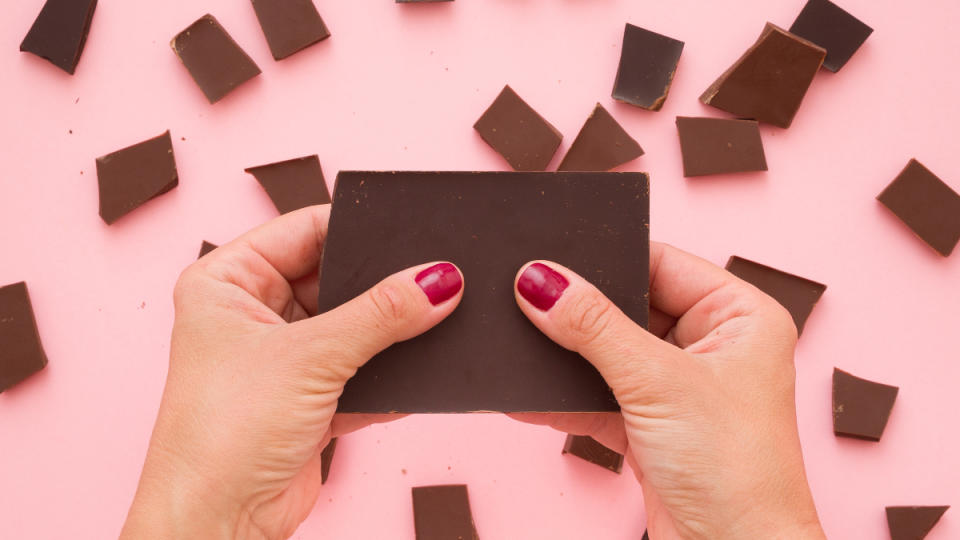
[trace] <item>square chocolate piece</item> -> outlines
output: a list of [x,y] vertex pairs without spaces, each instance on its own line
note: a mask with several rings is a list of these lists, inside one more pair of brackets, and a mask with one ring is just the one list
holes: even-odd
[[212,15],[206,14],[176,36],[171,42],[171,46],[211,104],[217,102],[243,83],[260,74],[260,70],[250,57],[246,54]]
[[625,27],[620,61],[612,94],[614,99],[653,111],[660,110],[667,97],[684,46],[683,42],[627,23]]
[[83,51],[98,0],[47,0],[20,46],[20,51],[32,53],[47,60],[69,74],[73,75]]
[[120,218],[146,202],[178,186],[178,175],[169,131],[159,136],[101,157],[96,160],[99,189],[100,215],[107,224],[112,224]]
[[584,124],[559,166],[559,171],[607,171],[642,156],[644,152],[640,146],[598,102],[593,111]]
[[648,178],[643,173],[342,172],[338,175],[320,275],[319,312],[330,310],[359,295],[390,274],[429,261],[451,261],[465,274],[465,291],[460,305],[447,319],[421,336],[392,346],[363,366],[346,384],[337,411],[358,413],[391,412],[427,413],[488,411],[509,412],[565,412],[616,411],[620,409],[600,374],[584,358],[553,343],[529,322],[516,304],[512,283],[521,266],[532,260],[547,259],[566,265],[592,282],[637,324],[646,326],[649,253],[648,234]]
[[289,57],[293,54],[329,37],[330,33],[319,14],[312,0],[252,0],[252,3],[274,59],[279,60]]
[[245,169],[246,172],[254,176],[268,194],[276,207],[281,214],[309,206],[330,203],[330,198],[318,157],[314,155],[261,166]]
[[680,142],[685,177],[737,172],[766,171],[767,167],[758,122],[751,120],[745,120],[710,118],[677,117],[676,121]]
[[879,383],[860,378],[835,367],[833,375],[832,399],[833,421],[835,435],[874,441],[880,441],[898,393],[898,387]]
[[840,7],[829,0],[809,0],[790,28],[790,32],[824,48],[828,52],[822,66],[833,73],[841,69],[874,30]]
[[505,86],[493,103],[484,113],[474,126],[480,136],[510,164],[512,168],[518,171],[542,171],[546,169],[562,140],[562,134],[517,95],[510,86]]
[[601,444],[591,437],[568,434],[562,452],[564,454],[570,454],[616,473],[621,473],[624,459],[623,455],[612,450]]
[[412,487],[412,494],[416,540],[479,540],[470,508],[467,485],[438,485],[434,486]]
[[0,393],[18,384],[43,368],[47,365],[47,358],[42,346],[26,284],[21,282],[0,287]]
[[876,198],[899,218],[922,240],[944,257],[949,256],[960,240],[960,195],[915,159],[911,159],[894,181]]
[[741,279],[752,284],[776,300],[788,310],[794,321],[798,331],[798,335],[802,334],[805,323],[816,304],[826,289],[825,285],[754,262],[733,255],[726,264],[726,269]]
[[943,515],[950,507],[946,506],[892,506],[885,509],[891,540],[923,540],[938,522]]

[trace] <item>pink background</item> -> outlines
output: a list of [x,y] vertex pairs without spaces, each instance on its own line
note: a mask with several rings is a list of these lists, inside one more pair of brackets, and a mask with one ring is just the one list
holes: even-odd
[[[273,61],[248,1],[100,0],[83,60],[73,78],[17,48],[43,1],[6,1],[0,19],[0,284],[27,280],[50,363],[48,369],[0,397],[0,538],[100,539],[117,535],[133,493],[165,376],[172,314],[170,293],[179,271],[193,260],[203,238],[220,244],[277,214],[245,167],[318,152],[331,186],[338,169],[502,170],[507,166],[470,128],[506,82],[566,135],[555,165],[597,100],[604,104],[648,152],[624,168],[652,173],[652,234],[721,264],[734,252],[828,284],[829,289],[808,323],[797,352],[799,421],[809,475],[826,530],[834,538],[886,538],[885,504],[960,504],[960,437],[958,424],[960,365],[956,342],[960,312],[960,253],[943,260],[873,199],[913,156],[960,191],[957,137],[960,85],[955,56],[960,47],[960,2],[844,0],[843,5],[875,28],[875,33],[839,74],[820,72],[791,129],[763,128],[770,173],[683,179],[674,116],[725,114],[699,104],[696,98],[758,35],[766,20],[788,27],[803,1],[464,0],[436,5],[395,5],[391,0],[317,1],[333,38],[279,63]],[[414,417],[344,437],[330,479],[299,538],[413,538],[409,486],[467,482],[481,538],[639,539],[645,525],[641,494],[630,473],[619,476],[560,454],[564,435],[491,415]],[[97,215],[95,157],[161,133],[171,129],[182,184],[109,228]],[[171,37],[207,11],[214,14],[265,72],[214,107],[208,104],[168,46]],[[652,113],[610,100],[623,29],[627,21],[687,42],[670,96],[662,112]],[[902,389],[880,444],[835,438],[831,432],[830,379],[834,365]],[[960,506],[949,511],[929,539],[960,538]]]

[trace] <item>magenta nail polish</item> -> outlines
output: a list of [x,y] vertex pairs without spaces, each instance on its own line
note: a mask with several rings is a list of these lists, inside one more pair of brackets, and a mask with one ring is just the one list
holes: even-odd
[[453,264],[444,262],[432,266],[423,270],[416,275],[415,281],[425,293],[431,303],[436,306],[452,298],[461,290],[463,283],[460,273]]
[[547,311],[552,308],[564,291],[569,285],[569,281],[562,275],[542,263],[534,263],[523,272],[517,282],[517,288],[520,295],[538,309],[542,311]]

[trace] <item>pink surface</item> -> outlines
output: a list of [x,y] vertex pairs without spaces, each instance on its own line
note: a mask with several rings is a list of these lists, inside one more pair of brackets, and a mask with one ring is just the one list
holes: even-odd
[[[330,183],[340,169],[505,169],[505,163],[474,134],[471,125],[506,82],[566,135],[557,162],[597,100],[604,104],[648,152],[624,168],[652,173],[652,235],[722,264],[735,253],[826,283],[830,287],[808,323],[797,353],[800,427],[810,478],[827,533],[834,538],[885,538],[884,504],[954,504],[929,539],[960,538],[960,454],[957,329],[960,318],[960,253],[943,260],[873,199],[911,157],[916,157],[960,191],[956,125],[960,124],[960,76],[955,72],[960,4],[952,0],[905,2],[844,0],[843,5],[876,29],[874,34],[841,72],[819,74],[791,129],[763,128],[770,173],[685,180],[681,174],[675,115],[726,115],[698,103],[697,95],[757,37],[766,20],[788,27],[803,1],[774,2],[474,0],[420,6],[370,0],[317,2],[333,38],[282,62],[273,62],[249,2],[224,0],[148,2],[101,0],[83,58],[73,78],[17,48],[43,1],[6,2],[0,24],[0,148],[0,284],[27,280],[50,363],[45,371],[0,397],[0,538],[99,539],[117,535],[132,497],[166,372],[173,282],[205,240],[222,243],[276,214],[246,167],[318,152]],[[413,538],[409,486],[441,482],[468,483],[481,538],[639,539],[645,525],[641,495],[630,474],[619,476],[560,454],[564,435],[492,415],[416,417],[346,436],[339,447],[330,480],[299,538]],[[179,187],[108,228],[97,215],[95,157],[158,134],[170,128],[182,182]],[[215,15],[265,73],[213,107],[208,104],[167,45],[171,37],[207,11]],[[672,92],[661,112],[651,113],[610,100],[625,21],[686,41]],[[880,444],[834,438],[831,430],[830,379],[833,366],[902,388]]]

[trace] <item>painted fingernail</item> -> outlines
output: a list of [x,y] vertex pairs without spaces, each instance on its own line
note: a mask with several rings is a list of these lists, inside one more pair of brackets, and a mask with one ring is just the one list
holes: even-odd
[[444,262],[432,266],[423,270],[416,275],[415,281],[425,293],[431,303],[436,306],[452,298],[461,290],[463,283],[462,277],[457,269],[453,264]]
[[520,295],[538,309],[542,311],[547,311],[552,308],[564,291],[569,285],[569,281],[562,275],[542,263],[534,263],[523,272],[517,282],[517,288]]

